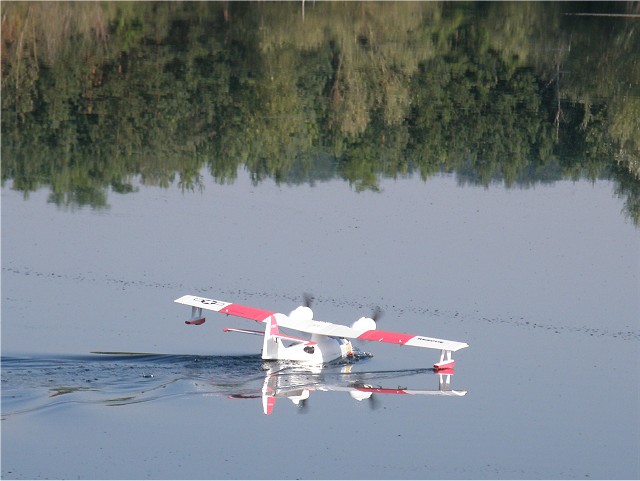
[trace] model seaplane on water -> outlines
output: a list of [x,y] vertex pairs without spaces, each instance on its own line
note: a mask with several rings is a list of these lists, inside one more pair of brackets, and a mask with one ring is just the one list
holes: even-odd
[[[433,365],[435,371],[454,368],[455,362],[452,358],[452,353],[460,349],[468,347],[468,343],[440,339],[417,335],[378,330],[376,322],[379,312],[374,313],[372,317],[361,317],[349,326],[314,320],[312,311],[310,307],[311,297],[305,295],[305,304],[294,309],[289,315],[224,301],[190,295],[186,295],[174,301],[191,307],[191,318],[184,322],[189,325],[202,325],[205,321],[202,310],[209,310],[225,314],[253,320],[265,324],[265,331],[231,328],[224,328],[224,332],[236,332],[263,336],[262,360],[297,361],[314,364],[325,364],[336,360],[353,358],[355,353],[350,339],[383,342],[395,344],[440,350],[440,360]],[[310,334],[310,339],[285,334],[279,329],[287,329]]]

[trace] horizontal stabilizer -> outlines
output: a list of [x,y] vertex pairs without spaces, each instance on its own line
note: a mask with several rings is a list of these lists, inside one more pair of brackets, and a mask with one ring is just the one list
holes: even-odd
[[286,335],[280,333],[278,334],[272,334],[271,337],[285,340],[302,342],[306,345],[315,345],[318,343],[317,342],[302,338]]
[[252,330],[245,329],[229,328],[224,328],[223,331],[226,332],[236,332],[248,334],[259,335],[264,335],[264,331]]

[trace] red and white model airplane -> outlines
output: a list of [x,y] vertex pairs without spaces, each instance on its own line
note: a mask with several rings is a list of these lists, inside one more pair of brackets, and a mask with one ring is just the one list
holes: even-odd
[[[433,365],[436,370],[453,368],[455,362],[451,356],[452,352],[468,347],[468,343],[440,339],[417,335],[378,330],[374,317],[362,317],[354,322],[351,327],[322,321],[314,320],[309,298],[304,306],[299,306],[288,315],[280,313],[223,301],[190,295],[186,295],[174,301],[192,307],[190,320],[184,322],[190,325],[201,325],[206,321],[202,313],[203,309],[253,320],[266,324],[264,331],[230,328],[224,328],[224,332],[237,332],[263,336],[262,359],[269,360],[299,361],[316,364],[324,364],[342,358],[354,357],[354,349],[349,339],[384,342],[394,344],[435,349],[440,351],[440,360]],[[294,336],[281,332],[280,327],[310,334],[309,339]]]

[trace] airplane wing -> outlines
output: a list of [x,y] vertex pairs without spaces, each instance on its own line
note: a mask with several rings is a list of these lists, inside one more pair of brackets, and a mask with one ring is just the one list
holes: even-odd
[[383,342],[387,343],[452,351],[453,352],[463,348],[468,347],[468,343],[440,339],[417,335],[387,331],[375,329],[371,330],[356,329],[351,327],[315,320],[306,321],[287,319],[279,320],[279,326],[309,333],[348,338],[369,341]]
[[293,319],[283,314],[275,312],[223,301],[188,295],[175,300],[175,302],[191,306],[249,319],[259,322],[265,322],[273,315],[277,315],[277,322],[280,327],[291,329],[306,333],[370,341],[382,342],[403,345],[428,348],[453,352],[463,348],[469,347],[467,343],[416,335],[374,329],[372,330],[357,329],[343,325],[314,320]]

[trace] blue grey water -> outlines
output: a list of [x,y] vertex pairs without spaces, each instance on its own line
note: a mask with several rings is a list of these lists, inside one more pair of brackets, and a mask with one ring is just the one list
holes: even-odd
[[[107,209],[63,209],[47,202],[46,188],[24,197],[8,185],[2,188],[2,478],[200,479],[205,478],[387,478],[638,478],[640,474],[640,326],[640,237],[609,181],[560,181],[524,189],[507,189],[498,183],[487,188],[465,185],[447,173],[423,181],[414,177],[381,180],[381,192],[356,192],[340,179],[309,185],[254,184],[243,170],[234,184],[220,186],[203,172],[204,190],[194,192],[141,186],[136,194],[109,193]],[[378,305],[384,310],[380,328],[469,342],[470,348],[459,351],[449,389],[467,393],[459,396],[374,394],[373,398],[359,400],[348,392],[356,381],[375,388],[439,391],[440,377],[429,369],[439,353],[427,350],[369,343],[361,347],[374,355],[350,366],[335,366],[288,383],[309,392],[309,398],[298,404],[278,398],[271,416],[264,415],[260,392],[269,374],[259,357],[261,338],[221,332],[227,326],[253,328],[252,321],[211,314],[204,326],[185,326],[188,309],[172,301],[187,292],[287,313],[301,303],[303,291],[313,293],[315,318],[349,324]],[[109,355],[94,352],[153,353],[145,356]]]

